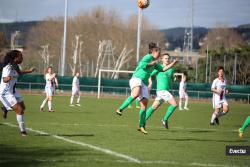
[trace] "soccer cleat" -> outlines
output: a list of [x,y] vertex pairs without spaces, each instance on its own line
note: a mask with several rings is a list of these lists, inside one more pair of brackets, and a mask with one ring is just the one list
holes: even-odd
[[185,107],[184,106],[184,110],[189,110],[189,108]]
[[240,127],[238,131],[239,131],[239,137],[242,138],[244,133],[245,132],[241,131]]
[[137,130],[143,133],[144,134],[148,134],[148,133],[145,129],[144,127],[141,127]]
[[81,106],[78,102],[76,105],[80,107]]
[[216,117],[214,120],[217,125],[219,125],[219,119]]
[[139,107],[141,106],[136,106],[137,109],[141,108]]
[[76,105],[71,104],[68,106],[73,107]]
[[168,121],[164,121],[163,118],[161,121],[163,126],[167,129],[169,128],[168,125]]
[[3,106],[1,107],[2,111],[2,115],[5,120],[7,118],[7,114],[8,110]]
[[122,113],[119,109],[114,112],[120,116],[122,115]]
[[183,110],[183,108],[179,108],[179,110]]
[[42,107],[40,107],[40,112],[44,112],[44,108]]
[[27,136],[27,132],[26,131],[22,131],[24,132],[21,132],[21,136],[26,137]]
[[212,126],[216,125],[216,123],[214,122],[210,122],[211,127]]
[[130,106],[129,104],[128,108],[132,108],[131,104]]
[[52,109],[50,110],[48,111],[50,112],[54,112],[54,110]]

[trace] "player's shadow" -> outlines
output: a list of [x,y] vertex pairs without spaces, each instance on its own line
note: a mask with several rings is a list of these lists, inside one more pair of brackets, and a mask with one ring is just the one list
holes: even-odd
[[217,142],[221,143],[219,142],[223,143],[225,142],[229,143],[240,142],[240,143],[244,142],[248,142],[248,140],[228,140],[212,139],[206,139],[190,138],[184,138],[180,139],[172,138],[160,138],[156,139],[150,139],[148,140],[161,141],[159,140],[174,141],[184,142],[191,141],[203,141],[207,142],[205,141],[210,142]]
[[[46,147],[42,146],[41,147],[32,145],[33,146],[27,147],[29,146],[23,147],[17,147],[13,145],[10,145],[0,144],[0,155],[1,159],[0,161],[1,167],[28,167],[51,166],[55,166],[56,163],[64,162],[65,156],[65,152],[69,158],[68,157],[66,162],[70,164],[69,166],[75,163],[75,159],[70,157],[75,157],[80,156],[84,161],[84,159],[89,160],[89,158],[105,159],[105,154],[99,153],[83,147],[79,148],[70,148],[66,146],[60,146],[62,145],[55,146],[51,145]],[[64,166],[68,166],[66,165],[64,164]]]

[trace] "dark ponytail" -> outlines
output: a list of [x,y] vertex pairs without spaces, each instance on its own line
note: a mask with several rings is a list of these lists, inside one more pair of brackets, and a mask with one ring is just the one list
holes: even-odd
[[155,49],[157,46],[157,44],[153,42],[149,43],[149,54],[151,54],[154,47]]

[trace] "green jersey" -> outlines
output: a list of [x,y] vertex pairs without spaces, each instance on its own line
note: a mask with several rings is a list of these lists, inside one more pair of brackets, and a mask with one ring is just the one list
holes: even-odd
[[151,74],[151,76],[155,76],[156,74],[157,84],[157,91],[164,90],[169,90],[171,85],[171,80],[173,77],[174,72],[174,68],[172,67],[173,68],[169,68],[167,71],[163,72],[159,72],[158,70],[154,70]]
[[159,63],[156,64],[152,66],[148,66],[146,65],[154,60],[154,59],[152,55],[150,54],[145,55],[142,59],[141,59],[136,68],[132,76],[132,78],[140,78],[146,86],[147,84],[148,86],[148,80],[150,76],[150,75],[155,68],[158,71],[163,71],[163,66]]

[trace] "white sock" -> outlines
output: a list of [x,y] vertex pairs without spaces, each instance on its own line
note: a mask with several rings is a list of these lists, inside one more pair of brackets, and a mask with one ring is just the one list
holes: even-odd
[[70,100],[70,104],[73,104],[74,96],[75,95],[72,95]]
[[77,99],[77,103],[80,103],[80,94]]
[[48,109],[51,110],[52,108],[52,101],[48,101]]
[[21,131],[22,132],[26,131],[25,124],[24,123],[24,119],[23,115],[18,115],[17,113],[16,118],[19,125],[19,127]]
[[40,107],[41,108],[43,108],[45,105],[47,101],[46,98],[42,103]]
[[184,108],[187,108],[188,103],[188,99],[186,98],[184,106]]
[[214,121],[218,114],[217,112],[213,112],[211,119],[211,123],[214,123]]
[[179,109],[182,109],[182,101],[179,101]]

